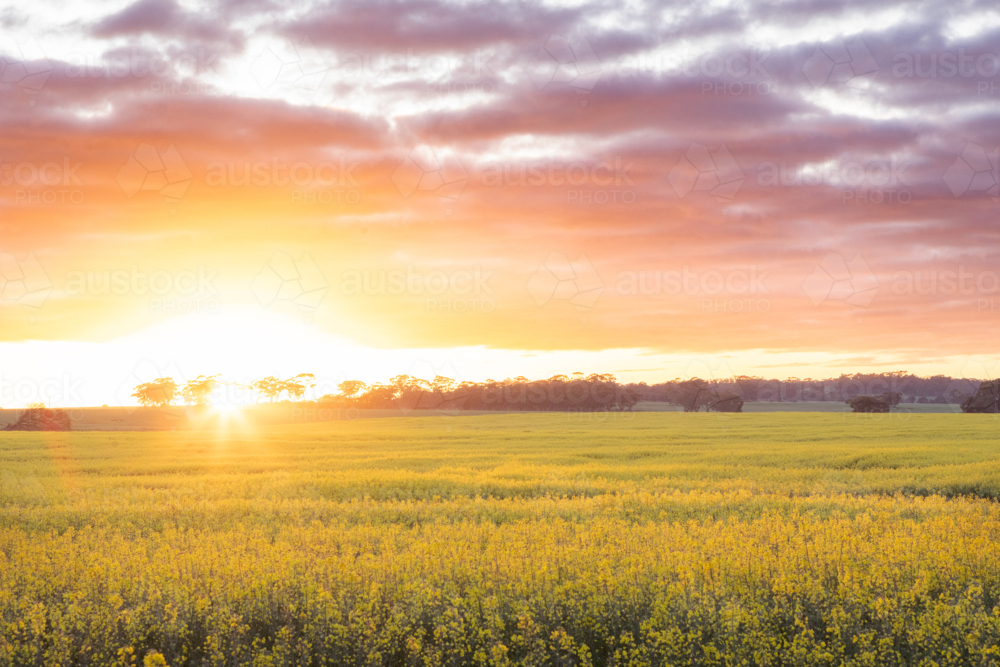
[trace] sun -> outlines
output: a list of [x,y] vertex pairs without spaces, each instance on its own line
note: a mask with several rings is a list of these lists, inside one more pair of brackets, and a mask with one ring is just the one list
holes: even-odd
[[[119,349],[130,348],[139,356],[148,355],[172,362],[186,381],[201,375],[219,374],[229,380],[251,380],[270,375],[290,377],[302,372],[310,372],[322,355],[335,354],[340,358],[351,358],[359,347],[348,339],[325,332],[316,325],[259,307],[245,306],[222,306],[217,312],[192,314],[175,317],[117,341]],[[230,395],[218,403],[238,405],[246,401]]]

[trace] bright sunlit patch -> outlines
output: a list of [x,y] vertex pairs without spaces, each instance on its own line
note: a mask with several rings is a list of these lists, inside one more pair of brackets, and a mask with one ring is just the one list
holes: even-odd
[[1000,26],[1000,11],[984,11],[980,10],[952,18],[947,22],[945,33],[949,40],[953,42],[973,38]]
[[839,88],[823,88],[815,90],[803,90],[802,95],[806,100],[831,113],[836,114],[848,115],[860,118],[875,120],[888,120],[903,119],[915,116],[919,112],[874,100],[860,90],[841,87]]
[[[182,373],[194,377],[201,374],[220,373],[229,378],[263,373],[280,375],[289,372],[282,367],[306,368],[315,364],[317,349],[341,356],[355,346],[346,340],[323,332],[301,319],[297,320],[263,308],[243,307],[225,307],[217,312],[193,314],[172,319],[116,341],[125,347],[144,349],[159,357],[177,361]],[[262,361],[282,359],[281,368],[275,361]]]

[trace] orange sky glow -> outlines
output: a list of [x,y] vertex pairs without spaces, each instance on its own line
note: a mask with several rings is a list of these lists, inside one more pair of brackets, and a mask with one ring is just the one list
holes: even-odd
[[[885,12],[863,21],[841,4],[772,16],[764,3],[741,4],[742,20],[730,21],[711,9],[670,20],[632,7],[604,7],[601,20],[584,5],[499,6],[489,23],[460,12],[373,10],[358,0],[282,9],[276,6],[140,0],[108,3],[65,3],[61,11],[21,4],[0,12],[0,383],[0,408],[15,408],[38,399],[62,406],[130,404],[133,384],[167,374],[182,380],[215,373],[240,380],[314,372],[324,394],[346,379],[382,381],[400,373],[477,380],[610,371],[621,380],[654,382],[685,376],[827,377],[864,370],[995,378],[1000,312],[1000,105],[1000,20]],[[941,62],[933,74],[906,69],[932,53]],[[948,75],[946,54],[954,54],[958,75]]]

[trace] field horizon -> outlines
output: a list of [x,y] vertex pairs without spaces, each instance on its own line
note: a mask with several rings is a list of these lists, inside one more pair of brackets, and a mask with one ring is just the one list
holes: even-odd
[[[210,406],[128,407],[86,407],[65,409],[72,431],[167,431],[181,429],[207,429],[242,422],[244,427],[284,424],[300,424],[350,420],[419,417],[464,417],[503,414],[538,414],[530,411],[403,408],[382,409],[332,408],[319,403],[282,401],[277,403],[248,404],[223,412],[214,411]],[[795,412],[800,413],[852,413],[851,407],[839,401],[748,401],[743,404],[743,413]],[[615,416],[649,412],[683,412],[682,406],[658,401],[638,401],[631,410],[622,413],[603,410],[584,412],[572,409],[540,412],[570,415],[591,414],[593,420],[607,420],[628,418]],[[960,404],[899,404],[888,414],[899,415],[952,413],[961,414]],[[0,430],[16,421],[28,408],[18,409],[0,409]]]

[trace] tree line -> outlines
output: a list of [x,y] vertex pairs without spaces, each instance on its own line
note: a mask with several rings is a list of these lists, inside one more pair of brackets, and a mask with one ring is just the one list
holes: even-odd
[[308,373],[302,373],[286,380],[282,380],[271,376],[248,383],[241,383],[222,380],[221,375],[201,376],[180,386],[171,377],[159,378],[136,386],[132,395],[140,405],[147,407],[166,407],[172,405],[180,398],[186,405],[204,406],[210,404],[213,393],[221,387],[228,386],[252,392],[272,402],[279,401],[284,394],[289,400],[297,401],[303,398],[307,389],[315,386],[315,375]]
[[[566,410],[592,411],[601,410],[617,411],[630,410],[640,398],[609,374],[594,374],[585,377],[581,372],[570,376],[558,375],[548,379],[534,381],[519,377],[502,381],[460,382],[441,376],[427,380],[403,374],[394,377],[387,383],[378,382],[370,384],[355,380],[342,381],[337,387],[337,392],[323,395],[315,401],[331,407],[367,409],[427,409],[555,411]],[[259,397],[274,402],[281,400],[302,401],[307,389],[315,386],[315,375],[303,373],[286,380],[270,377],[248,383],[235,383],[222,380],[219,375],[201,376],[180,386],[171,378],[160,378],[138,385],[132,395],[141,405],[149,407],[167,407],[180,400],[189,405],[208,405],[214,392],[222,386],[233,386],[253,392]]]
[[[755,376],[739,375],[727,378],[706,380],[710,387],[735,394],[747,401],[785,402],[818,401],[846,402],[859,396],[877,397],[898,394],[898,398],[890,406],[897,404],[961,404],[979,392],[982,381],[941,375],[922,377],[903,371],[895,372],[842,374],[838,377],[821,379],[791,377],[784,380],[771,379]],[[690,380],[675,379],[659,383],[632,383],[627,386],[639,395],[641,400],[671,402],[679,385]]]
[[[500,381],[460,382],[441,376],[427,380],[403,374],[393,377],[387,383],[350,380],[340,382],[335,393],[327,393],[314,401],[329,407],[367,409],[425,409],[523,411],[631,411],[639,401],[667,402],[687,411],[741,412],[745,401],[797,402],[811,400],[844,402],[857,412],[887,412],[902,403],[958,403],[965,412],[997,411],[1000,406],[999,381],[980,381],[937,376],[922,378],[902,371],[880,374],[852,374],[824,380],[800,379],[775,380],[743,375],[722,379],[680,378],[655,384],[637,383],[622,384],[611,374],[560,374],[544,380],[530,380],[521,376]],[[160,378],[137,386],[133,395],[141,405],[165,407],[180,400],[189,405],[209,405],[213,393],[221,386],[233,386],[255,393],[259,401],[303,401],[307,390],[316,386],[314,374],[302,373],[286,380],[268,377],[248,383],[225,382],[219,375],[201,376],[180,386],[171,378]]]
[[387,383],[368,384],[358,381],[347,381],[338,385],[337,394],[327,394],[318,399],[318,403],[337,408],[382,409],[414,409],[504,411],[630,411],[640,398],[610,374],[590,374],[575,373],[570,375],[557,375],[545,380],[530,380],[521,376],[500,381],[490,380],[483,382],[459,382],[439,375],[430,381],[406,375],[395,376]]
[[[1000,413],[1000,380],[958,380],[944,376],[920,378],[899,371],[895,373],[843,375],[831,381],[791,380],[781,381],[745,376],[722,379],[679,379],[651,385],[644,383],[620,384],[613,374],[557,375],[545,380],[529,380],[521,376],[500,381],[460,382],[439,375],[430,381],[406,375],[395,376],[387,383],[366,383],[355,380],[342,381],[335,392],[310,401],[331,408],[424,410],[533,411],[631,411],[639,401],[659,401],[677,405],[684,411],[742,412],[745,400],[788,400],[783,388],[788,384],[796,387],[795,397],[812,396],[801,388],[821,386],[826,400],[842,400],[856,412],[889,412],[902,403],[916,402],[916,396],[895,390],[875,391],[889,386],[911,391],[930,386],[950,403],[957,403],[964,413]],[[210,406],[214,392],[225,385],[251,391],[268,402],[303,401],[307,390],[316,386],[314,374],[302,373],[284,380],[271,376],[245,384],[223,380],[220,375],[201,376],[180,386],[171,378],[159,378],[136,386],[133,396],[144,407],[167,407],[182,399],[187,405]],[[5,430],[51,431],[71,429],[70,418],[63,410],[47,408],[39,403],[28,405]]]

